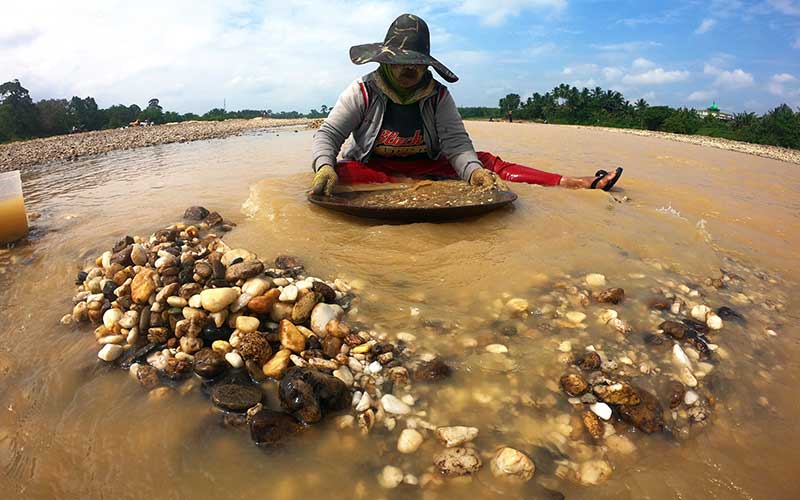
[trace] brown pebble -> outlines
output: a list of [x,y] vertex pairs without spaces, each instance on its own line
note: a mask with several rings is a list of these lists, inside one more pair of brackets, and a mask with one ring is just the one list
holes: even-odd
[[576,360],[575,364],[583,370],[591,371],[599,369],[602,363],[602,361],[598,353],[593,351],[585,353]]
[[568,394],[572,396],[580,396],[587,392],[589,388],[589,383],[579,374],[573,373],[569,373],[562,376],[560,380],[560,384],[563,390]]
[[606,303],[619,304],[624,298],[624,289],[620,288],[610,288],[597,293],[595,297],[598,302],[602,303]]
[[590,411],[584,411],[581,416],[583,424],[593,439],[598,440],[602,438],[604,434],[604,425],[603,423],[596,414]]

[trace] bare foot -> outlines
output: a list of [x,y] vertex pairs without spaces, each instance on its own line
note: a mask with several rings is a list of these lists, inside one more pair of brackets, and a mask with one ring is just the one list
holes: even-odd
[[[560,186],[575,189],[587,189],[591,188],[591,184],[595,181],[596,177],[571,177],[563,176],[560,182]],[[620,174],[616,171],[612,171],[598,182],[595,189],[602,189],[616,178]]]

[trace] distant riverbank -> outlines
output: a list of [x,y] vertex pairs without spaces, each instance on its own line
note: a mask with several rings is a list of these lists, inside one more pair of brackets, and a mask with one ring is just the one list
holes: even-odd
[[238,119],[219,121],[194,121],[143,127],[131,127],[123,129],[112,129],[22,141],[0,145],[0,172],[14,170],[34,165],[60,160],[73,160],[84,156],[100,154],[116,150],[131,149],[161,144],[223,138],[254,130],[291,126],[306,127],[318,127],[319,120],[305,119]]

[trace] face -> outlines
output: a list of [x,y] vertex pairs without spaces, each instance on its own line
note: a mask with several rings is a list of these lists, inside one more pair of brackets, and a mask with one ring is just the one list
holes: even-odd
[[390,69],[397,82],[402,86],[406,88],[411,88],[418,84],[424,75],[427,69],[427,65],[390,65]]

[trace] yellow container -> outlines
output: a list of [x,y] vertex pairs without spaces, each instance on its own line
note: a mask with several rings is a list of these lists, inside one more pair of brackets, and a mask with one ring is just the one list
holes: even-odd
[[27,218],[24,203],[21,180],[19,171],[0,173],[0,243],[6,243],[15,241],[26,236],[28,232]]

